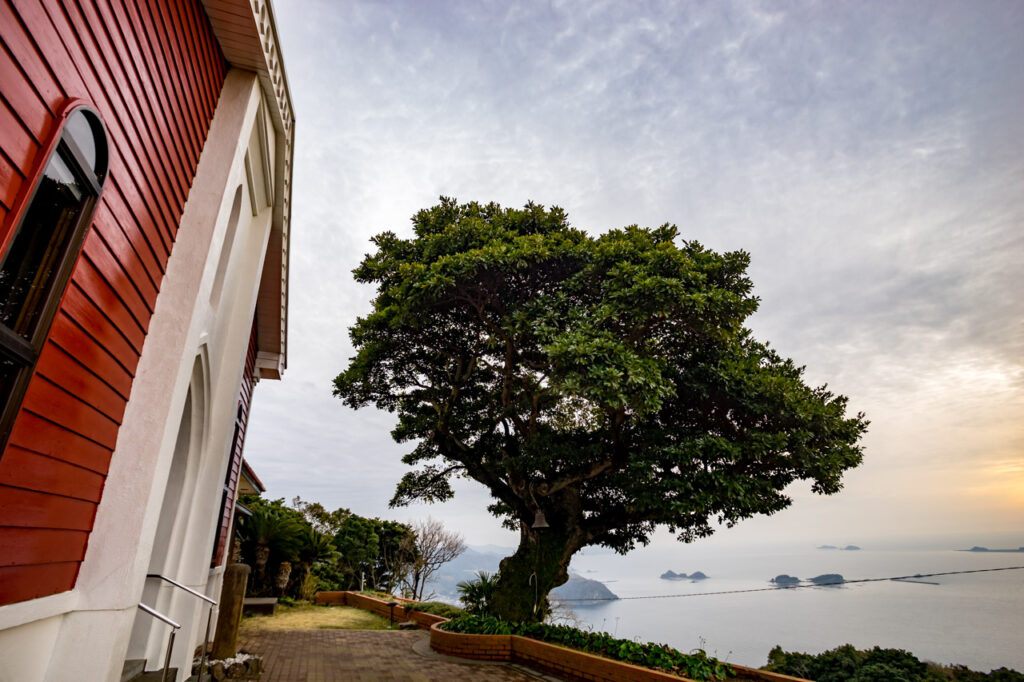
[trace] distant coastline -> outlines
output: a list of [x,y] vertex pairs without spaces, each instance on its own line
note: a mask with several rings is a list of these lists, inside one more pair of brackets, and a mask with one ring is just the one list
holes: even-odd
[[956,551],[966,552],[989,553],[1024,553],[1024,546],[1014,549],[1004,548],[1006,549],[990,549],[986,547],[979,546],[975,546],[969,549],[961,549]]

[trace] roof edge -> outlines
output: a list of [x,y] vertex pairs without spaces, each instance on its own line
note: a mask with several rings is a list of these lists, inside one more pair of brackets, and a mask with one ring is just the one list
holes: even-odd
[[[261,291],[267,283],[267,291],[280,296],[280,305],[260,305],[260,328],[272,333],[259,334],[257,341],[259,350],[278,356],[277,366],[282,370],[287,366],[287,339],[288,289],[290,254],[290,229],[295,120],[291,94],[279,41],[274,10],[271,0],[200,0],[225,58],[232,67],[256,72],[263,92],[269,116],[278,135],[274,180],[274,197],[271,232],[268,248],[277,251],[281,256],[266,259],[271,266],[262,272]],[[276,376],[269,375],[265,378],[279,378],[279,371]]]

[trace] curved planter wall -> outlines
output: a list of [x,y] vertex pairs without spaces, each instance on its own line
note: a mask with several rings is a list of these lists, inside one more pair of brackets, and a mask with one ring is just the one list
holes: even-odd
[[[430,647],[440,654],[475,660],[515,662],[558,675],[567,679],[606,682],[693,682],[688,679],[540,641],[513,635],[479,635],[446,632],[438,627],[448,619],[395,605],[394,620],[413,620],[422,628],[430,630]],[[346,605],[364,609],[385,617],[389,617],[389,608],[384,601],[354,592],[318,592],[315,599],[317,604]],[[737,675],[732,680],[767,682],[809,682],[800,678],[766,672],[744,666],[732,665]],[[396,599],[400,603],[411,603],[407,600]]]
[[[513,635],[477,635],[445,632],[438,623],[430,628],[430,645],[437,653],[476,660],[507,661],[523,664],[570,679],[609,682],[680,682],[688,679],[540,641]],[[730,679],[766,682],[808,682],[799,678],[767,672],[743,666],[733,665],[736,677]]]
[[[315,603],[323,605],[346,605],[370,611],[385,618],[390,618],[390,609],[384,601],[355,592],[345,591],[323,591],[317,593],[315,597]],[[413,620],[420,629],[428,629],[434,624],[446,621],[448,619],[439,616],[405,608],[399,605],[394,607],[393,615],[396,622]],[[416,603],[398,597],[396,601],[400,604]]]

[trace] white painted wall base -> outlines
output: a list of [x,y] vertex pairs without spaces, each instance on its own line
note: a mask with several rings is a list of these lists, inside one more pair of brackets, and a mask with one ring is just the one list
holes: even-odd
[[62,617],[56,616],[0,631],[0,682],[42,682],[45,678],[45,670],[59,630]]

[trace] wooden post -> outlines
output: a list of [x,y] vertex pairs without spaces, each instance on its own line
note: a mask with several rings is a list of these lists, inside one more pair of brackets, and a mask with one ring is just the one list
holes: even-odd
[[213,659],[221,660],[233,657],[237,650],[237,641],[246,590],[247,580],[251,569],[248,565],[236,563],[227,566],[225,570],[218,615],[211,655]]

